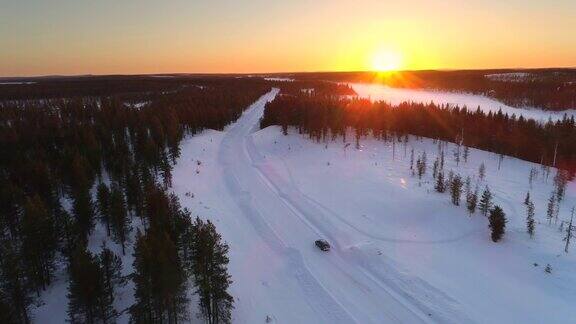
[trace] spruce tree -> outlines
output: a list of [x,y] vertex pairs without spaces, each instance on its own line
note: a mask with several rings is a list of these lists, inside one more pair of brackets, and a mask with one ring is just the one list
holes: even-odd
[[504,234],[507,220],[503,211],[500,207],[496,205],[491,209],[489,219],[489,227],[491,230],[491,238],[494,243],[500,241]]

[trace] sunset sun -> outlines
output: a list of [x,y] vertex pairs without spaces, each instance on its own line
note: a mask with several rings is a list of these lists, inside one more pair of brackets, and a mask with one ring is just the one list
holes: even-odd
[[374,54],[372,59],[371,66],[372,70],[380,72],[386,72],[398,70],[402,67],[402,55],[396,51],[380,51]]

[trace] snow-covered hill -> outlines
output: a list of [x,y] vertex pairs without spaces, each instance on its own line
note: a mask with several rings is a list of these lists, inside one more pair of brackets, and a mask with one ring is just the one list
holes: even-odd
[[[545,219],[546,203],[552,189],[553,170],[547,181],[541,169],[534,164],[506,157],[498,170],[499,156],[490,153],[471,149],[468,161],[457,164],[452,158],[453,144],[446,145],[446,168],[465,177],[470,175],[474,185],[480,163],[486,164],[486,179],[479,182],[481,189],[488,184],[495,195],[495,202],[503,207],[508,219],[507,230],[503,242],[491,243],[487,219],[478,213],[469,216],[464,206],[457,207],[451,204],[448,195],[434,192],[430,169],[421,182],[409,170],[411,148],[417,155],[426,150],[430,166],[439,150],[432,140],[411,138],[406,148],[397,142],[393,151],[390,143],[363,138],[360,151],[342,142],[315,143],[291,130],[290,135],[284,137],[277,126],[258,131],[257,126],[265,104],[277,94],[275,89],[250,107],[239,120],[223,132],[207,131],[182,142],[182,155],[174,171],[174,191],[179,195],[183,205],[199,216],[213,220],[230,246],[230,272],[234,281],[230,291],[236,299],[233,321],[240,323],[258,323],[267,320],[291,323],[413,323],[423,322],[466,323],[476,322],[559,323],[569,322],[576,314],[576,259],[573,252],[564,254],[562,237],[557,224],[548,225]],[[525,230],[524,197],[528,189],[536,206],[536,236],[531,240]],[[560,211],[560,219],[569,218],[569,208],[576,203],[576,184],[571,182]],[[333,249],[326,254],[315,247],[313,241],[319,238],[328,239]],[[540,172],[531,188],[528,181],[530,170],[535,167]],[[543,270],[548,263],[552,268],[550,275]]]

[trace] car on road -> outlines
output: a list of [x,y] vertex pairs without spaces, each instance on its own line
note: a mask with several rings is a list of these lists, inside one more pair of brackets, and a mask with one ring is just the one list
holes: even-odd
[[323,239],[320,239],[315,241],[315,245],[321,250],[326,252],[330,250],[330,245],[327,241]]

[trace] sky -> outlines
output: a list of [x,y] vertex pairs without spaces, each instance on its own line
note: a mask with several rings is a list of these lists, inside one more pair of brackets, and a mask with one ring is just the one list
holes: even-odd
[[96,74],[177,73],[241,73],[319,71],[351,71],[381,69],[468,69],[493,68],[576,67],[576,0],[449,0],[439,1],[405,0],[400,1],[368,0],[343,1],[335,0],[301,0],[279,1],[249,0],[212,0],[208,1],[186,0],[157,1],[153,0],[74,0],[0,0],[0,76],[12,76]]

